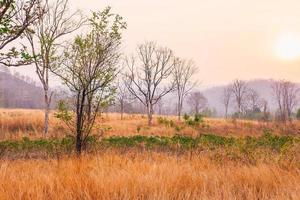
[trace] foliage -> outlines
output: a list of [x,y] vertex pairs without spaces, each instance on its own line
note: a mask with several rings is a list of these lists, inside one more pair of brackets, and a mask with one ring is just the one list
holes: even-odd
[[300,107],[297,111],[296,116],[297,119],[300,120]]
[[183,118],[186,122],[190,117],[189,115],[185,113],[183,117]]
[[14,0],[10,0],[8,1],[0,1],[0,11],[1,9],[0,18],[0,63],[9,66],[18,66],[28,64],[30,64],[33,57],[27,53],[27,48],[23,45],[19,50],[14,46],[9,49],[6,48],[13,42],[18,39],[23,37],[25,31],[30,30],[30,26],[41,19],[45,12],[41,5],[41,0],[32,0],[28,1]]
[[[88,136],[86,148],[89,151],[106,148],[112,148],[131,149],[131,148],[155,150],[175,151],[182,150],[205,150],[214,151],[223,150],[229,154],[238,154],[248,156],[260,156],[256,153],[271,151],[275,153],[284,154],[300,147],[300,138],[295,136],[281,136],[273,135],[269,130],[265,130],[265,134],[257,138],[248,136],[244,138],[225,137],[211,134],[203,134],[195,138],[187,136],[176,135],[172,137],[158,136],[143,136],[139,135],[127,137],[123,136],[115,136],[104,138],[100,140],[94,136]],[[18,141],[8,140],[0,142],[0,156],[14,152],[14,156],[20,153],[24,154],[38,152],[41,154],[52,156],[59,154],[71,154],[74,150],[75,140],[75,136],[67,136],[61,139],[54,138],[48,139],[31,140],[26,137]]]
[[158,124],[162,124],[168,127],[174,127],[175,125],[174,121],[172,120],[170,120],[166,118],[162,117],[159,117],[157,118]]
[[119,48],[121,43],[122,30],[126,28],[126,24],[123,20],[122,17],[116,14],[112,14],[109,7],[101,12],[93,12],[92,16],[89,20],[91,29],[92,30],[85,35],[77,36],[74,41],[64,52],[64,54],[57,66],[51,69],[53,73],[60,77],[66,85],[75,96],[75,107],[76,118],[72,127],[76,127],[76,148],[79,155],[82,148],[85,144],[87,137],[91,134],[94,129],[94,124],[97,116],[101,110],[112,103],[116,89],[113,83],[114,80],[118,71],[117,66],[120,56]]
[[184,114],[184,118],[186,125],[196,127],[200,126],[199,125],[204,123],[203,116],[204,115],[199,114],[195,114],[193,118],[189,117],[191,116],[185,115]]
[[55,113],[55,117],[62,120],[63,121],[67,123],[68,123],[72,120],[72,116],[71,112],[70,112],[67,104],[64,100],[60,100],[59,102],[58,100],[58,104],[57,109],[59,110]]

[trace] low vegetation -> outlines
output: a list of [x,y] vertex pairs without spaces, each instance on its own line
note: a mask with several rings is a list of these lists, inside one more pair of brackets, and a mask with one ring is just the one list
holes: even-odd
[[[176,135],[172,137],[160,136],[143,136],[139,135],[126,137],[127,136],[114,136],[103,138],[98,138],[95,136],[90,136],[85,147],[86,152],[95,153],[112,149],[123,151],[136,151],[141,152],[150,151],[176,153],[183,153],[187,152],[199,154],[200,153],[207,153],[216,156],[220,159],[238,160],[251,163],[255,163],[261,159],[273,159],[274,157],[284,159],[289,159],[294,162],[299,162],[299,156],[296,152],[300,152],[300,138],[295,136],[280,136],[272,135],[267,129],[261,137],[226,137],[209,134],[204,134],[196,137]],[[22,140],[6,140],[0,142],[0,156],[3,158],[49,158],[74,154],[75,137],[71,136],[67,136],[61,139],[54,138],[52,139],[43,139],[31,140],[25,136]],[[296,164],[300,167],[300,163]]]
[[208,119],[201,116],[189,116],[185,115],[183,121],[178,121],[176,117],[163,117],[155,116],[154,126],[147,126],[147,118],[142,115],[124,115],[121,121],[119,114],[104,114],[96,119],[95,125],[99,128],[91,135],[87,137],[87,141],[83,148],[85,152],[80,157],[76,156],[75,145],[76,138],[68,130],[60,120],[52,116],[50,122],[49,137],[43,138],[43,112],[26,110],[0,110],[0,128],[2,132],[0,143],[0,181],[0,199],[154,199],[199,199],[199,195],[204,199],[295,199],[299,196],[300,138],[297,132],[299,125],[297,121],[288,125],[273,123],[265,124],[253,121]]

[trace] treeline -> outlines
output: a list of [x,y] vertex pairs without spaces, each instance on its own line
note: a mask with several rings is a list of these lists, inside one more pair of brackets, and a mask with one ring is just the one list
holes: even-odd
[[255,119],[265,121],[275,120],[278,121],[285,122],[294,118],[299,118],[300,109],[297,110],[299,101],[299,95],[300,89],[298,85],[290,81],[284,80],[272,81],[271,87],[272,99],[276,106],[275,112],[272,112],[269,108],[269,103],[264,97],[259,95],[253,88],[249,87],[247,81],[236,80],[223,89],[223,93],[221,97],[221,101],[224,107],[225,113],[225,118],[229,117],[228,111],[230,106],[234,108],[234,112],[230,114],[230,117],[237,118],[251,119]]

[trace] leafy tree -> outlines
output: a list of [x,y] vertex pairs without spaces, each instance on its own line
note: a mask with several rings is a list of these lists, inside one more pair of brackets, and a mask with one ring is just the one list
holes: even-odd
[[[46,13],[41,20],[34,24],[32,29],[25,32],[26,37],[28,40],[31,48],[28,55],[32,55],[33,64],[34,64],[36,72],[41,83],[43,87],[44,93],[44,106],[45,110],[44,125],[44,135],[46,136],[48,132],[48,125],[50,108],[53,92],[50,92],[49,81],[49,71],[51,67],[55,63],[58,56],[59,47],[61,47],[61,45],[63,37],[79,29],[84,22],[84,18],[80,16],[78,11],[70,14],[68,12],[68,0],[56,0],[53,4],[49,4],[48,0],[45,0],[43,7],[47,12]],[[79,16],[77,20],[72,20],[78,16]]]
[[116,14],[112,14],[109,7],[101,12],[93,12],[92,18],[89,19],[89,24],[91,28],[91,31],[85,35],[77,36],[74,42],[65,50],[61,60],[57,65],[57,66],[51,69],[55,74],[61,78],[63,82],[70,90],[74,95],[74,105],[75,119],[72,119],[76,134],[76,150],[79,156],[86,143],[88,137],[91,133],[94,127],[95,120],[100,110],[100,108],[106,106],[112,100],[115,90],[113,83],[116,76],[117,68],[116,66],[120,56],[119,48],[121,43],[122,30],[126,28],[126,24],[123,20],[122,17]]
[[41,4],[41,0],[30,0],[26,1],[22,0],[1,0],[0,3],[0,63],[9,66],[17,66],[26,64],[30,64],[31,57],[26,51],[26,47],[24,46],[19,50],[15,47],[8,48],[9,44],[10,44],[19,38],[23,36],[25,31],[29,29],[31,25],[35,23],[42,18],[45,12]]

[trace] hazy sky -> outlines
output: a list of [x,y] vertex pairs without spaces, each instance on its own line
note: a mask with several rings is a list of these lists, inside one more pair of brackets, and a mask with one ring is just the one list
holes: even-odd
[[70,7],[80,9],[87,13],[91,10],[101,10],[106,6],[111,6],[113,11],[123,16],[128,23],[128,28],[124,34],[124,52],[131,53],[137,44],[147,40],[153,40],[174,50],[177,56],[194,60],[199,68],[198,79],[202,80],[203,85],[216,85],[226,83],[236,78],[244,79],[265,78],[285,78],[300,82],[300,0],[294,0],[183,0],[113,0],[109,1],[99,0],[70,0]]

